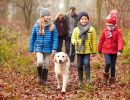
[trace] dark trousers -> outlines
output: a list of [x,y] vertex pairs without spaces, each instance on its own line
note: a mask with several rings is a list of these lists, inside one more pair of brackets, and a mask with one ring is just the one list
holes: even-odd
[[58,52],[61,52],[62,50],[63,41],[65,38],[61,36],[58,36]]
[[65,42],[66,50],[65,51],[68,55],[70,58],[70,62],[73,63],[74,62],[75,54],[75,47],[71,42],[71,38],[67,36],[66,35]]
[[106,54],[104,55],[106,64],[105,67],[105,73],[108,73],[110,68],[111,70],[111,77],[115,77],[115,66],[117,58],[117,54]]

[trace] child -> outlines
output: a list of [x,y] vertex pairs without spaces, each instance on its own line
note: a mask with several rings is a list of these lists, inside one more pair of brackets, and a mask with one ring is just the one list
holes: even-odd
[[101,53],[101,52],[104,53],[105,61],[106,63],[104,73],[105,84],[108,80],[109,76],[109,67],[111,70],[111,74],[110,83],[114,83],[115,81],[115,66],[117,58],[117,55],[121,55],[123,48],[123,38],[121,30],[118,28],[117,23],[117,12],[116,10],[112,10],[110,14],[108,16],[106,20],[106,28],[104,28],[101,35],[100,40],[98,47],[98,52]]
[[40,13],[40,18],[33,27],[32,29],[31,38],[30,36],[30,41],[29,52],[36,52],[37,62],[37,69],[39,82],[45,84],[43,85],[47,85],[48,68],[49,59],[49,55],[52,53],[55,53],[58,47],[58,35],[57,30],[52,21],[51,22],[50,14],[51,14],[48,8],[44,8],[40,6],[39,8],[38,6],[38,9]]
[[[55,24],[57,28],[58,32],[58,52],[61,52],[62,51],[63,39],[64,41],[67,33],[68,33],[67,30],[68,32],[67,27],[67,25],[65,17],[63,13],[61,12],[59,12],[55,19]],[[66,45],[65,43],[65,47],[66,49]],[[65,42],[66,42],[67,41],[65,41]]]
[[87,82],[90,82],[90,54],[92,54],[92,56],[95,56],[96,52],[96,34],[95,29],[91,26],[89,21],[89,17],[87,13],[88,12],[82,11],[79,14],[79,21],[76,28],[74,28],[71,40],[72,44],[76,46],[77,59],[78,69],[78,75],[79,79],[77,80],[79,80],[78,85],[79,87],[82,86],[83,82],[83,65],[85,68],[85,73]]

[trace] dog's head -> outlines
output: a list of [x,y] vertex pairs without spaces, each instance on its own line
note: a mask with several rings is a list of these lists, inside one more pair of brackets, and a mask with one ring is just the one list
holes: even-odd
[[63,62],[69,61],[68,55],[66,53],[62,52],[60,52],[56,53],[56,55],[54,57],[54,61],[60,64],[65,63]]

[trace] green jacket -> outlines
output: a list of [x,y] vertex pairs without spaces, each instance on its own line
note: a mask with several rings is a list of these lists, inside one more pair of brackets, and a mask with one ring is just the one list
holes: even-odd
[[96,35],[96,34],[95,30],[91,25],[90,28],[88,32],[88,37],[85,42],[85,52],[82,52],[80,49],[81,44],[82,40],[79,36],[80,32],[79,28],[78,27],[74,28],[71,39],[72,44],[75,45],[76,53],[79,54],[87,54],[96,53],[97,51]]

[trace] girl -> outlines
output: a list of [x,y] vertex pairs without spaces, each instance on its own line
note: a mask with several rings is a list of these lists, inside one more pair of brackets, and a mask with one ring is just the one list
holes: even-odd
[[105,83],[106,83],[109,77],[109,69],[111,69],[111,74],[110,83],[114,83],[115,81],[115,67],[117,56],[117,55],[121,55],[121,53],[123,49],[123,38],[121,30],[118,28],[117,23],[117,12],[116,10],[112,10],[110,14],[108,16],[106,20],[106,28],[104,28],[101,35],[100,40],[98,47],[98,52],[101,53],[101,52],[104,53],[105,61],[106,65],[105,66],[104,75]]
[[[65,40],[65,37],[67,33],[67,25],[65,17],[63,14],[64,13],[59,12],[55,19],[55,24],[57,28],[58,32],[58,52],[61,52],[62,50],[63,40]],[[66,49],[66,45],[65,43],[65,47]],[[65,42],[66,44],[66,41]]]
[[89,17],[87,13],[88,12],[83,11],[79,13],[79,21],[76,28],[74,28],[71,40],[72,44],[76,46],[77,59],[78,69],[78,75],[79,79],[77,80],[79,80],[78,84],[79,88],[83,83],[83,65],[85,68],[85,73],[87,82],[90,82],[90,55],[91,53],[94,57],[96,53],[96,34],[95,29],[91,26],[89,21]]
[[40,6],[39,8],[38,6],[39,13],[40,11],[40,18],[33,27],[32,30],[31,36],[30,38],[30,42],[29,51],[32,52],[36,52],[37,62],[37,69],[39,82],[45,84],[43,85],[47,85],[48,68],[49,58],[49,56],[51,53],[55,53],[58,47],[58,35],[57,30],[52,21],[51,20],[50,12],[48,8],[44,8]]

